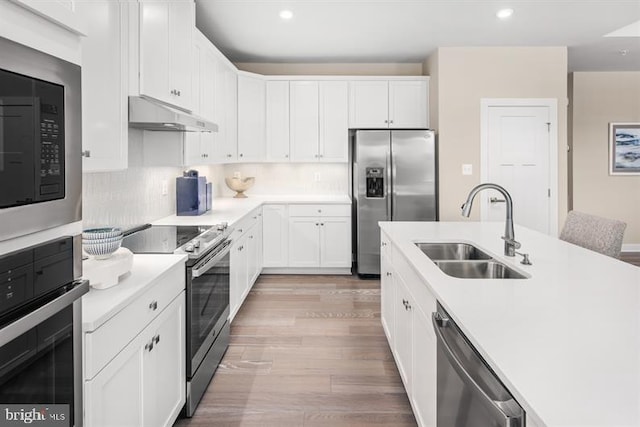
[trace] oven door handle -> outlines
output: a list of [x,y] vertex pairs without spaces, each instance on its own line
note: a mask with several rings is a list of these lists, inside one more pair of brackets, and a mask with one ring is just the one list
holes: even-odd
[[46,304],[32,312],[20,318],[9,324],[0,330],[0,347],[10,342],[14,339],[27,332],[73,303],[83,295],[89,291],[89,280],[84,280],[79,282],[73,289]]
[[203,275],[215,265],[219,261],[228,254],[230,250],[231,240],[228,240],[222,244],[221,247],[214,256],[194,266],[191,271],[192,275],[192,278],[197,278]]

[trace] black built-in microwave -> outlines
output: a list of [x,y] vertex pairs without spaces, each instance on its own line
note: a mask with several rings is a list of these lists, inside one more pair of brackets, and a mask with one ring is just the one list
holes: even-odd
[[0,68],[0,141],[0,182],[11,184],[0,186],[0,208],[5,208],[65,198],[65,159],[64,90],[63,86],[5,70]]

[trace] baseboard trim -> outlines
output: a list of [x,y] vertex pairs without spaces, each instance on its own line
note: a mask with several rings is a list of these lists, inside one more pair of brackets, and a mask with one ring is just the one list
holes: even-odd
[[636,244],[632,243],[630,244],[623,244],[622,247],[622,252],[640,252],[640,244]]
[[299,268],[263,267],[261,274],[266,275],[272,274],[289,275],[351,275],[352,273],[350,268]]

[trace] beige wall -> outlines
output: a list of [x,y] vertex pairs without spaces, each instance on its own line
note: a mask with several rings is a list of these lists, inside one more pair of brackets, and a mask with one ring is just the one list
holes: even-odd
[[236,63],[235,65],[241,70],[266,75],[376,75],[380,76],[413,75],[422,75],[422,63]]
[[[460,207],[472,187],[480,183],[480,142],[481,126],[480,115],[482,98],[553,98],[558,100],[558,225],[563,225],[567,210],[567,72],[567,50],[563,47],[481,47],[475,48],[441,48],[424,62],[425,74],[438,75],[432,83],[436,85],[437,103],[434,107],[439,110],[431,115],[437,124],[439,147],[440,218],[444,221],[458,221],[463,219],[460,214]],[[473,175],[465,176],[461,175],[461,167],[463,163],[473,164]],[[470,219],[478,221],[480,208],[476,207]]]
[[608,161],[608,135],[610,122],[633,122],[640,123],[640,72],[575,72],[573,76],[572,106],[573,110],[573,204],[575,210],[621,220],[627,223],[624,244],[640,245],[640,176],[609,176]]

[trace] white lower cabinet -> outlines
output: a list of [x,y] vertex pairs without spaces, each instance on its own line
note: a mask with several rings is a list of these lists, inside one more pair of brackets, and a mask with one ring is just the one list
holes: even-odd
[[185,386],[186,382],[185,363],[185,298],[183,290],[154,320],[93,378],[85,382],[85,425],[89,427],[152,426],[172,426],[185,402]]
[[279,205],[263,205],[263,267],[286,267],[288,264],[288,224],[288,209],[287,205],[277,204]]
[[289,210],[289,261],[288,266],[294,268],[351,268],[351,228],[350,205],[290,205]]
[[262,239],[262,208],[258,208],[250,213],[233,226],[235,229],[231,237],[234,241],[231,248],[230,255],[230,270],[231,274],[230,283],[230,318],[232,321],[258,277],[262,271],[262,252],[263,248]]
[[387,238],[383,233],[382,237],[383,247],[381,251],[381,313],[382,322],[399,371],[419,426],[436,427],[437,389],[437,343],[431,320],[431,314],[436,308],[436,300],[406,261],[393,251]]

